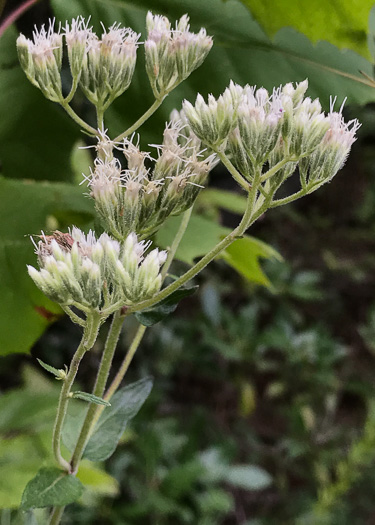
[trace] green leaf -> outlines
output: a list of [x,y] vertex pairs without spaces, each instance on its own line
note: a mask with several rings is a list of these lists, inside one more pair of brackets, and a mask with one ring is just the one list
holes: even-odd
[[78,391],[72,393],[72,397],[75,398],[83,400],[88,402],[97,404],[98,405],[111,406],[111,404],[103,399],[90,393],[89,393]]
[[0,307],[0,356],[12,353],[27,352],[51,322],[55,321],[62,313],[61,308],[45,297],[39,290],[27,274],[26,264],[35,266],[37,262],[32,243],[28,238],[31,233],[39,234],[41,230],[48,232],[51,228],[49,222],[53,222],[53,228],[67,229],[72,223],[82,226],[93,219],[93,203],[82,195],[81,189],[68,184],[54,183],[42,183],[8,180],[0,176],[0,271],[2,276],[0,291],[2,299]]
[[255,465],[239,465],[228,467],[226,475],[226,481],[233,486],[236,487],[248,490],[262,490],[269,487],[272,483],[272,478],[266,471]]
[[259,258],[275,258],[282,261],[282,258],[278,252],[270,246],[254,237],[247,236],[237,240],[224,251],[221,257],[246,279],[251,282],[253,282],[272,288],[272,284],[262,270],[259,263]]
[[49,506],[63,506],[74,502],[82,495],[83,489],[82,483],[74,476],[68,474],[56,468],[42,468],[32,480],[28,483],[22,496],[21,507],[24,511],[33,508],[41,508]]
[[119,493],[119,485],[118,481],[107,473],[93,465],[92,463],[84,460],[80,463],[77,477],[85,487],[86,490],[103,496],[116,497]]
[[367,58],[369,55],[366,43],[367,24],[370,11],[373,5],[373,0],[341,0],[339,4],[334,0],[327,0],[323,3],[319,0],[285,0],[281,3],[274,0],[241,0],[249,9],[254,17],[269,36],[273,36],[280,28],[287,26],[291,27],[306,35],[314,44],[320,40],[326,40],[338,47],[351,49],[359,53]]
[[[101,416],[86,447],[84,454],[84,458],[94,461],[103,461],[112,455],[124,431],[127,424],[138,412],[147,398],[151,391],[153,382],[151,378],[145,378],[120,389],[112,398],[111,405]],[[82,418],[70,416],[67,419],[63,432],[63,441],[69,450],[73,450],[83,422]]]
[[[197,215],[193,214],[180,244],[176,253],[177,259],[190,265],[194,263],[195,258],[203,256],[215,247],[222,238],[228,234],[231,230],[220,225],[213,221]],[[156,241],[159,246],[163,248],[168,248],[171,244],[178,230],[181,221],[181,217],[170,217],[156,235]]]
[[[145,39],[145,18],[148,8],[154,12],[167,15],[172,21],[186,13],[190,15],[193,30],[197,30],[203,25],[214,38],[214,46],[204,64],[168,97],[161,108],[141,129],[142,139],[150,143],[161,143],[162,129],[173,107],[180,108],[183,97],[193,101],[198,91],[204,96],[211,92],[216,96],[223,91],[231,78],[242,85],[248,83],[270,89],[283,83],[302,80],[308,76],[310,82],[309,97],[319,96],[323,105],[328,108],[330,94],[337,95],[339,103],[346,95],[350,103],[356,102],[362,104],[375,99],[375,93],[369,82],[360,75],[359,70],[372,75],[372,66],[370,62],[353,51],[341,50],[329,43],[320,41],[315,45],[303,35],[290,28],[282,28],[272,40],[267,36],[246,7],[236,0],[205,0],[187,0],[183,3],[172,0],[140,0],[130,3],[123,0],[109,3],[104,0],[51,0],[54,11],[59,20],[81,15],[90,17],[96,29],[100,30],[99,21],[109,26],[116,20],[124,20]],[[132,84],[126,94],[115,101],[106,114],[106,124],[113,134],[117,134],[133,123],[154,101],[144,69],[143,52],[138,52],[137,65]],[[285,10],[287,16],[290,10]]]
[[[247,236],[242,239],[236,240],[230,247],[225,250],[221,256],[226,262],[248,280],[266,286],[271,287],[271,283],[263,272],[259,264],[259,258],[275,258],[281,260],[280,254],[270,246],[254,237]],[[193,215],[182,240],[176,253],[176,258],[182,261],[192,265],[196,257],[203,256],[216,246],[231,230],[203,217],[197,215]],[[156,237],[158,245],[164,248],[170,246],[177,231],[179,226],[180,218],[175,217],[168,219]]]
[[198,201],[198,205],[205,206],[212,206],[216,208],[220,208],[236,214],[243,215],[245,211],[247,199],[244,195],[230,191],[215,189],[208,188],[203,191],[199,194]]
[[179,289],[174,292],[168,297],[162,301],[158,303],[152,308],[145,310],[140,311],[135,313],[135,316],[140,323],[148,327],[153,325],[161,321],[171,313],[175,311],[177,307],[180,300],[191,295],[197,291],[198,286],[191,286],[189,287],[183,287]]
[[144,378],[121,389],[111,398],[111,406],[101,416],[86,447],[83,457],[92,461],[103,461],[112,455],[124,431],[127,424],[138,412],[151,392],[153,381],[151,378]]
[[0,55],[0,158],[3,176],[17,178],[27,178],[55,180],[71,180],[72,172],[70,165],[70,156],[73,146],[79,135],[79,130],[60,106],[45,99],[41,92],[28,81],[18,62],[16,47],[17,32],[14,27],[9,27],[1,38]]
[[62,373],[64,373],[64,370],[60,370],[53,367],[45,363],[41,360],[38,357],[37,359],[38,363],[47,371],[57,377],[55,378],[62,379]]

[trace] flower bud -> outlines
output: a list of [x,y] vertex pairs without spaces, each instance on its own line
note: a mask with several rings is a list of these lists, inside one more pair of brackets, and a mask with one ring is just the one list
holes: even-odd
[[46,30],[44,24],[39,31],[35,30],[33,33],[33,40],[27,39],[22,34],[18,37],[17,42],[18,55],[20,60],[20,64],[30,81],[42,91],[45,97],[53,101],[58,102],[62,101],[62,91],[60,74],[62,62],[62,37],[58,32],[54,32],[54,21],[50,19],[50,24],[48,30]]
[[208,103],[206,104],[202,96],[198,94],[194,107],[189,101],[183,101],[183,110],[189,124],[193,131],[202,142],[208,145],[213,149],[217,148],[225,142],[229,134],[236,125],[237,111],[237,107],[236,103],[233,99],[232,92],[227,88],[223,94],[217,100],[211,95],[208,96]]
[[[95,105],[105,109],[109,106],[112,101],[120,95],[129,87],[133,75],[136,62],[136,53],[138,46],[139,35],[128,28],[121,28],[119,24],[113,24],[109,29],[102,34],[101,40],[94,34],[87,30],[87,53],[83,56],[82,71],[80,79],[80,85],[87,98]],[[78,42],[77,45],[77,57],[81,57],[78,53]]]
[[144,44],[145,52],[146,70],[156,99],[162,99],[181,82],[202,64],[212,46],[212,38],[207,35],[205,30],[201,29],[198,34],[190,33],[189,17],[185,14],[176,24],[176,29],[172,31],[170,22],[166,17],[147,13],[146,22],[148,37]]

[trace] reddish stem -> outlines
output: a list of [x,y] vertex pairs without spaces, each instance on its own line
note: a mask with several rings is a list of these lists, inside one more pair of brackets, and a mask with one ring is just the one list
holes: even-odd
[[22,4],[5,18],[3,22],[0,25],[0,38],[2,35],[8,27],[14,23],[18,18],[22,16],[22,14],[39,1],[40,0],[27,0]]

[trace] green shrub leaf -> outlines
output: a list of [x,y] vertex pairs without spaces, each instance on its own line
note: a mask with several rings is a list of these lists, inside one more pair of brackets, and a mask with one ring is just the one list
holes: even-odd
[[79,499],[83,492],[83,485],[76,477],[68,474],[56,468],[42,468],[32,480],[27,485],[23,494],[21,504],[21,508],[25,510],[50,506],[63,506],[71,503]]
[[88,402],[97,404],[98,405],[111,406],[111,404],[103,399],[93,394],[80,391],[77,391],[72,393],[72,397],[75,398],[83,400]]

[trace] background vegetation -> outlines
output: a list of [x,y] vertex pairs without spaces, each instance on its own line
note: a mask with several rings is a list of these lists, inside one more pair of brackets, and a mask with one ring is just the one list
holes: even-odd
[[[375,132],[375,92],[372,80],[375,21],[369,1],[332,1],[286,2],[246,0],[166,1],[53,0],[38,3],[0,36],[0,296],[0,437],[0,525],[46,523],[43,512],[26,515],[16,513],[23,488],[42,464],[50,463],[50,438],[59,387],[36,367],[36,356],[58,368],[69,362],[80,333],[34,286],[24,267],[35,258],[27,235],[72,225],[92,227],[92,203],[82,195],[81,173],[91,161],[89,150],[76,149],[87,140],[62,111],[28,83],[16,61],[15,38],[19,29],[27,35],[51,15],[62,21],[81,14],[90,16],[94,26],[120,22],[144,33],[144,18],[148,9],[176,18],[188,11],[194,29],[205,26],[216,42],[205,64],[184,83],[141,131],[144,144],[160,142],[163,125],[172,107],[180,105],[182,98],[195,99],[195,92],[219,94],[231,80],[271,88],[282,83],[310,78],[309,95],[329,107],[329,96],[348,97],[347,117],[356,116],[363,124],[348,164],[329,186],[293,205],[268,212],[249,233],[258,239],[244,244],[236,253],[229,251],[195,281],[201,286],[195,295],[181,302],[175,314],[150,329],[129,373],[129,381],[152,375],[155,379],[152,395],[125,433],[120,447],[105,464],[83,463],[78,476],[89,486],[80,503],[69,507],[64,523],[122,525],[217,524],[240,525],[296,524],[358,525],[375,523],[375,467],[375,302],[374,298],[375,158],[373,147]],[[235,225],[244,203],[227,173],[218,166],[200,198],[173,272],[178,273],[229,227]],[[109,111],[107,124],[116,134],[133,122],[153,100],[140,59],[131,89]],[[86,358],[78,379],[84,390],[91,387],[101,350],[101,342]],[[129,321],[116,359],[119,364],[136,326]],[[174,219],[160,233],[155,241],[165,246],[177,223]],[[91,108],[78,98],[76,110],[90,120]],[[4,5],[3,20],[17,6],[10,1]]]

